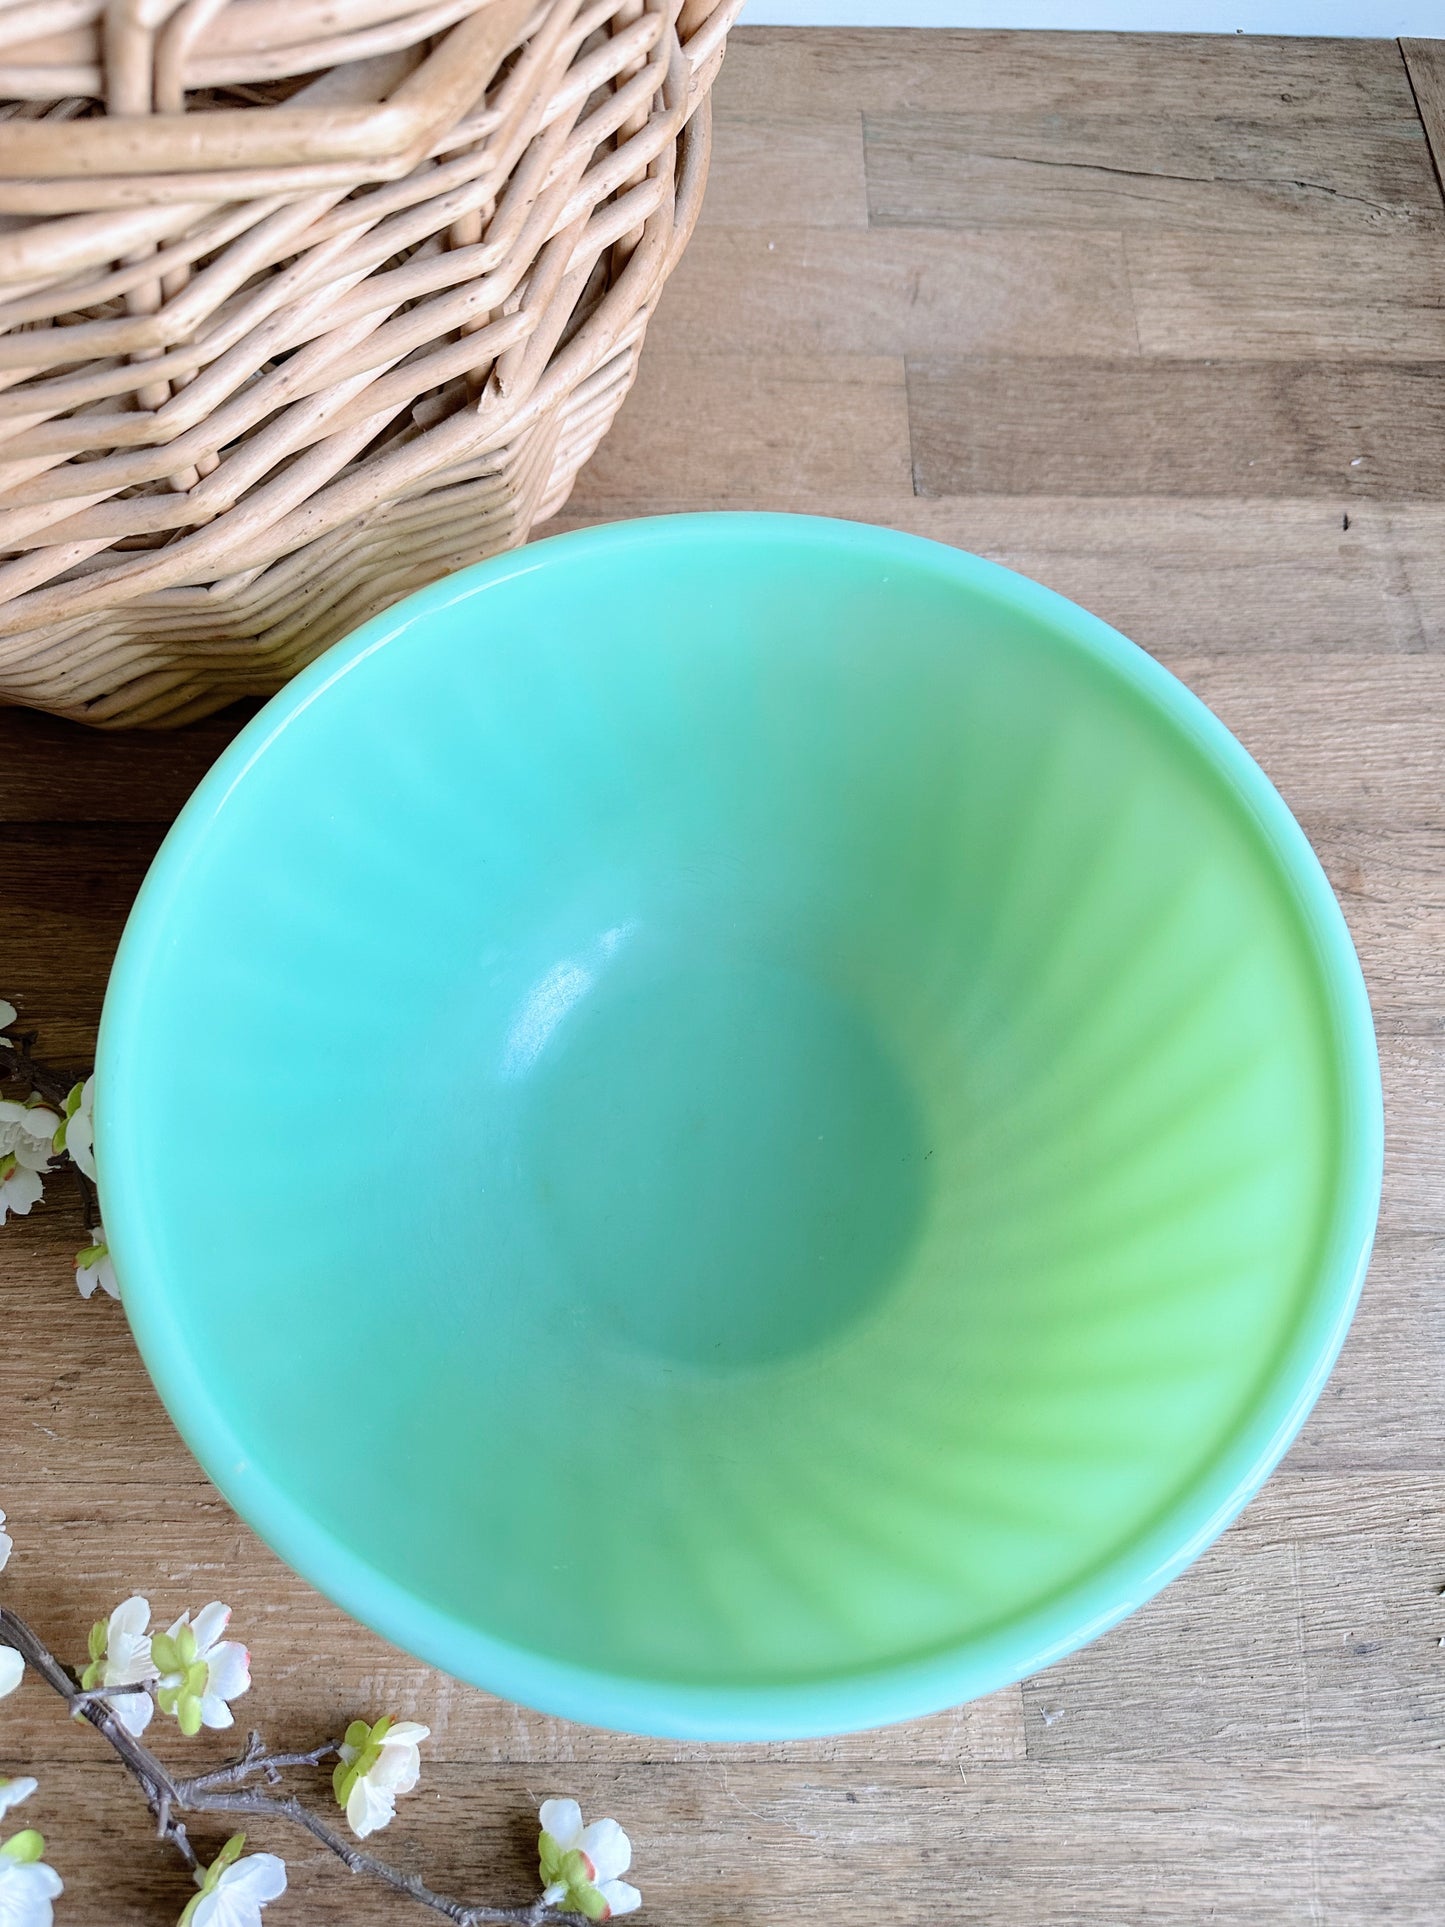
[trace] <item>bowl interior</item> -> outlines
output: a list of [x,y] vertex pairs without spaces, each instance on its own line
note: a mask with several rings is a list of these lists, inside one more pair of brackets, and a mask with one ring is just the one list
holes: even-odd
[[1337,910],[1284,808],[1222,728],[1144,657],[1080,612],[986,564],[901,537],[789,518],[712,517],[571,535],[437,586],[341,647],[262,714],[203,786],[158,862],[128,934],[104,1021],[101,1131],[105,1209],[133,1322],[164,1397],[215,1479],[283,1553],[385,1631],[477,1681],[579,1716],[664,1730],[777,1729],[843,1725],[918,1707],[865,1684],[946,1669],[922,1699],[981,1689],[1123,1610],[1224,1522],[1298,1425],[1347,1319],[1373,1218],[1369,1012]]

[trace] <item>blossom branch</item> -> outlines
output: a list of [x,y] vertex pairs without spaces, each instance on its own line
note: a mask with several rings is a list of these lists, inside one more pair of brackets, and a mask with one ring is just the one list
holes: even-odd
[[66,1701],[75,1716],[84,1718],[101,1733],[149,1794],[168,1794],[174,1799],[178,1790],[167,1769],[118,1722],[105,1696],[81,1688],[69,1668],[57,1659],[23,1619],[8,1607],[0,1606],[0,1643],[14,1648],[30,1668]]
[[18,1038],[12,1035],[0,1035],[0,1081],[14,1081],[23,1084],[27,1095],[35,1095],[54,1107],[63,1107],[66,1098],[76,1081],[74,1076],[31,1058],[29,1047],[33,1041],[34,1033],[26,1033]]
[[338,1754],[338,1742],[328,1741],[308,1752],[287,1754],[269,1752],[258,1732],[251,1731],[246,1753],[232,1763],[178,1783],[178,1789],[187,1796],[214,1788],[238,1785],[254,1773],[264,1772],[272,1784],[278,1783],[282,1768],[313,1767]]
[[279,1796],[252,1790],[230,1792],[201,1790],[196,1796],[196,1811],[270,1818],[284,1818],[303,1828],[338,1857],[351,1872],[372,1876],[396,1891],[441,1914],[462,1927],[541,1927],[542,1923],[571,1923],[575,1927],[586,1927],[584,1915],[555,1911],[540,1898],[527,1906],[499,1907],[465,1903],[436,1893],[418,1875],[405,1874],[356,1846],[294,1796]]
[[544,1896],[526,1905],[507,1907],[467,1902],[437,1893],[417,1875],[404,1873],[358,1847],[294,1796],[269,1793],[243,1783],[258,1773],[275,1782],[285,1768],[315,1766],[340,1753],[340,1743],[331,1740],[302,1753],[270,1753],[258,1733],[251,1733],[245,1753],[225,1766],[187,1778],[178,1778],[138,1739],[124,1728],[102,1696],[85,1688],[16,1612],[0,1605],[0,1646],[9,1646],[64,1701],[74,1717],[82,1718],[99,1732],[140,1787],[156,1819],[158,1836],[170,1843],[193,1872],[201,1865],[180,1816],[183,1812],[284,1820],[305,1830],[353,1872],[366,1875],[463,1927],[587,1927],[586,1916],[550,1905]]

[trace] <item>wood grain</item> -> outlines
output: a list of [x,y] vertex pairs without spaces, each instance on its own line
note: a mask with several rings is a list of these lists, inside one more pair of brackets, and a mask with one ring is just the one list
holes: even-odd
[[244,718],[260,706],[251,700],[161,739],[138,732],[117,735],[103,753],[76,754],[74,730],[67,724],[43,714],[0,708],[0,824],[28,821],[145,821],[167,826]]
[[[1377,1243],[1367,1287],[1340,1359],[1289,1462],[1293,1471],[1333,1471],[1338,1478],[1366,1471],[1411,1471],[1434,1481],[1445,1458],[1445,1414],[1439,1394],[1445,1347],[1437,1336],[1441,1278],[1445,1271],[1445,1240],[1435,1233],[1397,1232],[1388,1222]],[[1433,1581],[1430,1555],[1423,1561],[1427,1595]]]
[[[571,497],[570,518],[576,521],[594,508],[603,517],[670,509],[691,501],[714,507],[754,507],[765,500],[786,504],[838,485],[900,497],[910,490],[911,446],[908,396],[902,359],[864,356],[678,356],[666,335],[657,352],[647,356],[628,404],[629,431],[615,460],[604,443]],[[656,460],[637,460],[643,446],[655,451]]]
[[1428,501],[1438,497],[1445,418],[1445,362],[1248,362],[1169,359],[1001,358],[978,356],[962,361],[916,360],[907,367],[916,490],[925,495],[1009,494],[1227,496],[1325,496],[1349,510],[1360,497]]
[[1036,230],[991,230],[963,235],[925,229],[792,228],[778,222],[765,228],[701,228],[676,273],[657,323],[658,338],[670,347],[683,342],[691,353],[922,355],[949,353],[1134,353],[1137,341],[1121,242],[1116,236]]
[[1406,38],[1400,45],[1419,115],[1432,153],[1438,182],[1445,194],[1445,40]]
[[[730,98],[746,97],[754,113],[776,115],[849,109],[872,115],[907,111],[955,114],[992,113],[1017,117],[1098,115],[1117,119],[1121,151],[1152,123],[1189,117],[1277,124],[1295,130],[1321,120],[1373,126],[1411,116],[1415,105],[1400,53],[1394,42],[1247,36],[980,32],[762,29],[743,26],[730,37]],[[1408,46],[1432,48],[1437,42],[1411,42]]]
[[713,166],[701,219],[705,225],[867,226],[869,217],[864,165],[862,113],[853,107],[800,100],[787,111],[758,111],[748,70],[725,60],[713,91]]
[[1418,226],[1438,233],[1445,225],[1431,154],[1417,114],[1402,109],[1393,119],[1256,122],[1242,115],[1202,117],[1195,112],[1151,119],[1113,114],[913,113],[868,116],[864,119],[868,206],[874,223],[974,228],[998,222],[1108,229],[1186,228],[1224,233],[1263,232],[1385,233]]
[[700,220],[701,226],[757,226],[775,230],[778,225],[866,227],[869,217],[864,171],[862,126],[858,119],[830,120],[796,118],[783,125],[739,113],[716,116],[713,127],[714,156],[722,160],[722,192],[708,193]]
[[[255,1652],[257,1684],[244,1707],[278,1740],[299,1742],[383,1705],[432,1725],[427,1772],[387,1840],[394,1854],[467,1892],[527,1896],[530,1800],[567,1791],[632,1828],[647,1914],[660,1927],[1165,1927],[1439,1927],[1445,1727],[1445,655],[1445,467],[1439,462],[1443,241],[1420,171],[1433,46],[1360,41],[752,30],[738,33],[717,89],[719,138],[708,216],[655,318],[636,387],[560,524],[680,508],[771,507],[881,521],[997,558],[1098,610],[1193,686],[1256,755],[1299,815],[1344,905],[1375,1004],[1389,1121],[1385,1202],[1371,1277],[1338,1366],[1286,1464],[1234,1526],[1182,1578],[1096,1644],[989,1700],[883,1733],[783,1746],[702,1747],[600,1734],[512,1707],[437,1675],[344,1618],[256,1542],[205,1481],[154,1397],[114,1304],[80,1302],[70,1281],[79,1207],[67,1189],[0,1235],[0,1495],[18,1542],[5,1593],[77,1658],[92,1616],[137,1584],[165,1611],[224,1595]],[[113,949],[134,891],[171,815],[249,709],[171,736],[97,738],[46,718],[0,711],[0,981],[58,1058],[87,1064]],[[40,1767],[36,1817],[68,1882],[58,1927],[172,1927],[188,1890],[151,1844],[132,1789],[30,1688],[0,1707],[0,1773]],[[293,1888],[266,1927],[404,1927],[415,1915],[289,1839],[257,1836],[289,1857]],[[1236,153],[1407,209],[1401,216],[1200,182],[1116,188],[1106,168],[1224,172]],[[1043,185],[1032,162],[960,183],[974,136],[1007,127],[1047,158],[1089,161],[1082,183]],[[868,117],[874,226],[863,198],[863,117]]]
[[[1337,1476],[1287,1471],[1277,1476],[1224,1542],[1135,1616],[1125,1640],[1115,1633],[1025,1684],[1026,1721],[1030,1761],[1204,1759],[1411,1757],[1445,1741],[1445,1674],[1437,1655],[1445,1620],[1435,1576],[1445,1505],[1435,1469],[1378,1472],[1352,1467]],[[1208,1680],[1185,1656],[1202,1645],[1212,1654]]]
[[[706,1762],[569,1767],[565,1780],[589,1808],[633,1814],[638,1860],[654,1872],[645,1906],[655,1919],[686,1920],[693,1927],[766,1927],[783,1920],[840,1922],[840,1927],[876,1927],[880,1919],[986,1927],[1013,1921],[1044,1927],[1175,1927],[1183,1919],[1239,1927],[1316,1927],[1320,1921],[1433,1927],[1438,1920],[1438,1815],[1445,1779],[1439,1762],[1191,1762],[998,1766],[985,1774],[934,1766],[799,1770],[787,1765],[735,1766],[722,1754]],[[529,1869],[517,1813],[555,1784],[532,1767],[439,1766],[402,1811],[391,1836],[394,1854],[465,1891],[484,1891],[498,1868],[522,1889]],[[174,1920],[188,1892],[173,1873],[159,1881],[134,1850],[136,1808],[128,1787],[66,1767],[47,1777],[52,1812],[84,1806],[94,1854],[72,1885],[70,1917],[129,1927]],[[405,1921],[398,1902],[371,1914],[356,1884],[284,1835],[257,1830],[254,1845],[291,1850],[292,1893],[272,1913],[317,1927],[352,1927],[361,1919]]]
[[1239,235],[1223,246],[1210,234],[1181,231],[1127,235],[1125,249],[1142,350],[1146,353],[1288,358],[1401,356],[1412,359],[1445,359],[1445,306],[1440,297],[1440,242],[1433,235],[1407,230],[1370,236]]

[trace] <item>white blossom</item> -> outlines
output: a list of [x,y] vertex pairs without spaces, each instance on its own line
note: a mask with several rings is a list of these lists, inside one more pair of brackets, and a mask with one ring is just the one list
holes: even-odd
[[8,1646],[0,1646],[0,1699],[14,1691],[20,1685],[24,1672],[24,1663],[19,1652]]
[[542,1829],[538,1846],[544,1903],[584,1914],[589,1920],[604,1920],[629,1913],[641,1906],[641,1892],[619,1877],[631,1864],[631,1842],[616,1820],[606,1818],[584,1827],[579,1803],[569,1798],[553,1798],[542,1803],[539,1816]]
[[[59,1113],[36,1100],[0,1099],[0,1225],[5,1224],[8,1215],[26,1215],[43,1194],[43,1175],[49,1171],[55,1133],[63,1124]],[[8,1000],[0,999],[0,1031],[15,1020],[15,1008]]]
[[419,1744],[430,1736],[430,1728],[413,1721],[394,1721],[388,1714],[372,1725],[360,1719],[351,1723],[339,1751],[341,1764],[333,1771],[333,1789],[354,1835],[363,1839],[388,1824],[394,1816],[396,1798],[414,1789],[420,1774]]
[[92,1244],[76,1254],[75,1265],[77,1284],[82,1297],[89,1300],[98,1288],[113,1298],[120,1298],[119,1287],[103,1226],[96,1225]]
[[147,1685],[157,1677],[149,1632],[150,1607],[145,1597],[133,1596],[115,1609],[106,1621],[96,1622],[91,1631],[89,1643],[90,1662],[82,1675],[82,1687],[91,1691],[101,1688],[136,1689],[107,1692],[106,1703],[121,1723],[134,1737],[144,1733],[154,1714],[154,1703]]
[[21,1776],[13,1779],[0,1779],[0,1816],[24,1802],[37,1790],[38,1783],[33,1777]]
[[13,1153],[22,1167],[42,1173],[49,1170],[53,1147],[52,1140],[62,1121],[57,1111],[37,1101],[24,1102],[14,1099],[0,1099],[0,1153]]
[[4,1509],[0,1507],[0,1570],[4,1569],[10,1557],[13,1547],[13,1538],[5,1531],[6,1515]]
[[22,1164],[15,1152],[0,1153],[0,1226],[5,1223],[8,1215],[26,1215],[43,1194],[43,1183],[41,1173]]
[[188,1611],[152,1643],[152,1654],[160,1673],[156,1696],[163,1711],[177,1720],[183,1733],[191,1737],[203,1726],[220,1730],[234,1724],[229,1702],[250,1688],[249,1653],[239,1643],[222,1639],[230,1618],[230,1608],[214,1601],[199,1611],[193,1624]]
[[25,1830],[0,1845],[0,1927],[53,1927],[53,1899],[63,1891],[63,1884],[57,1874],[42,1859],[45,1844],[42,1836],[34,1830]]
[[59,1122],[53,1141],[54,1152],[66,1151],[85,1175],[95,1182],[97,1175],[93,1152],[94,1123],[93,1112],[95,1078],[93,1074],[71,1088],[64,1102],[64,1116]]
[[181,1915],[178,1927],[261,1927],[261,1909],[284,1892],[288,1883],[284,1863],[277,1855],[265,1853],[241,1857],[246,1835],[238,1834],[228,1840],[210,1868],[195,1873],[201,1891],[191,1899]]

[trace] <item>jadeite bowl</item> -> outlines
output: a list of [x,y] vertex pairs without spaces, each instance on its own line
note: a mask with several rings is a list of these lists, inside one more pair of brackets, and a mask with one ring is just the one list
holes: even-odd
[[216,1485],[286,1561],[377,1631],[469,1682],[570,1718],[663,1736],[780,1737],[867,1726],[959,1703],[1057,1659],[1136,1607],[1210,1543],[1269,1474],[1317,1396],[1356,1304],[1379,1199],[1382,1106],[1369,1007],[1345,923],[1303,834],[1249,755],[1182,685],[1098,619],[997,566],[931,543],[843,522],[750,515],[658,519],[567,534],[446,579],[369,624],[302,674],[238,736],[181,815],[139,897],[110,986],[100,1047],[103,1208],[136,1337],[166,1406]]

